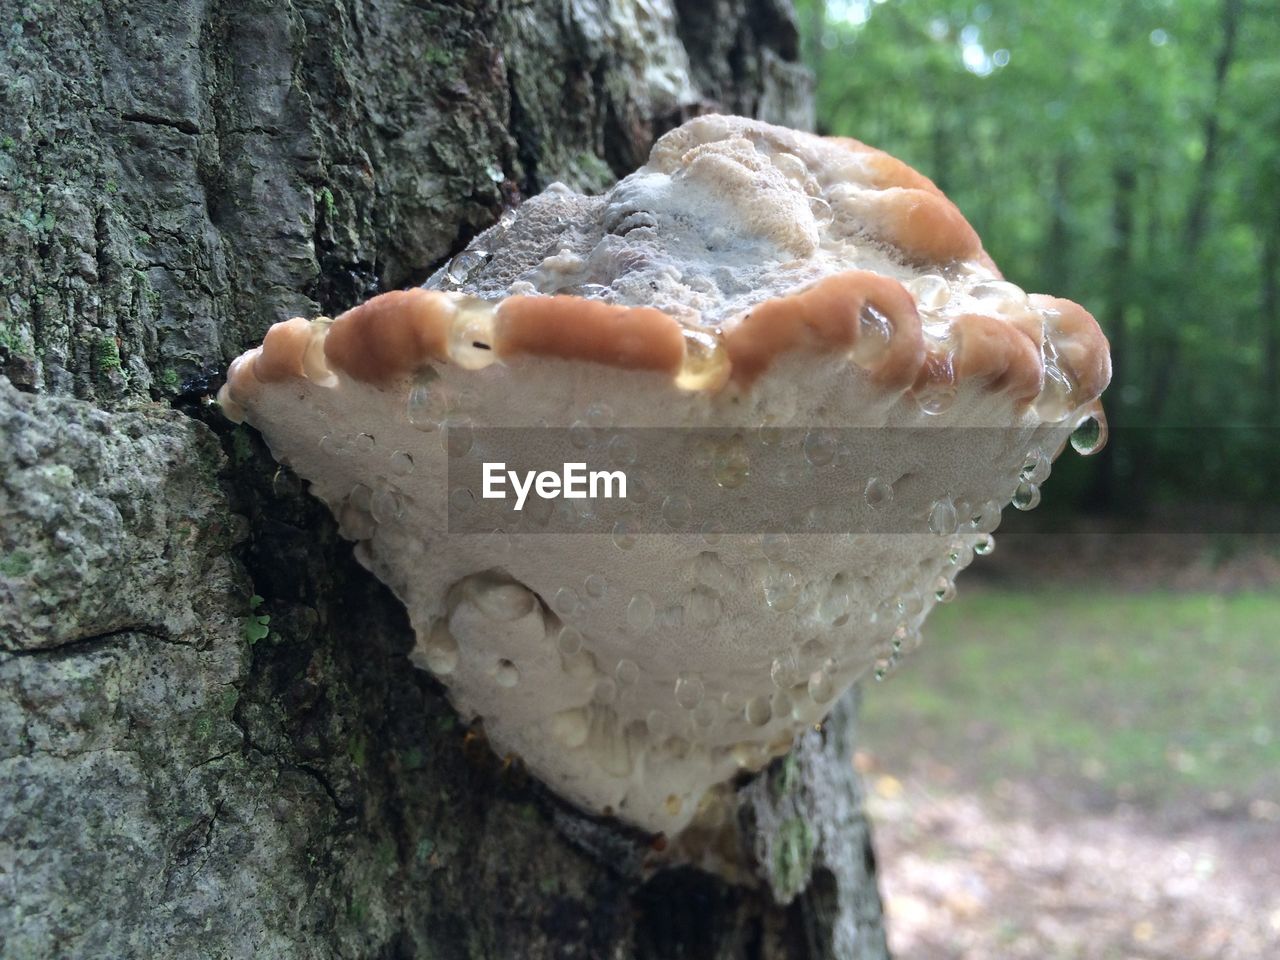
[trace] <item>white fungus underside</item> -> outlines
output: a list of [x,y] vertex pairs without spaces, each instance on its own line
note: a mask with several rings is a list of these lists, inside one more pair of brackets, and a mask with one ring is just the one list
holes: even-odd
[[[637,536],[631,549],[621,550],[610,534],[545,534],[530,513],[526,535],[445,534],[449,491],[441,432],[409,423],[404,389],[378,390],[341,376],[329,387],[298,381],[265,388],[250,411],[276,456],[303,477],[340,518],[344,535],[361,541],[356,556],[406,603],[418,640],[415,662],[430,664],[433,629],[445,622],[457,644],[457,663],[442,678],[463,717],[481,717],[495,751],[519,755],[532,772],[586,810],[610,811],[648,830],[677,833],[689,823],[706,791],[785,748],[804,725],[821,720],[840,692],[889,652],[894,629],[905,625],[909,647],[932,604],[939,574],[955,575],[945,556],[959,539],[971,545],[981,537],[970,527],[948,537],[927,532],[932,489],[945,488],[958,502],[1009,501],[1028,449],[1058,450],[1071,421],[1048,427],[1029,417],[1010,434],[945,428],[1009,417],[1008,401],[974,389],[929,423],[937,430],[884,431],[883,464],[868,464],[868,474],[893,483],[902,464],[912,464],[917,482],[897,483],[894,502],[919,518],[919,534],[792,535],[783,557],[767,557],[761,536],[725,535],[710,543],[698,532],[713,513],[697,508],[688,531]],[[770,405],[792,408],[794,424],[884,425],[921,423],[919,407],[908,397],[887,401],[845,360],[794,356],[779,363],[756,385],[746,409],[730,395],[678,394],[664,377],[563,361],[521,361],[472,373],[443,365],[434,392],[452,395],[454,435],[471,423],[492,426],[570,425],[606,396],[614,421],[629,426],[755,426]],[[636,664],[634,682],[620,684],[612,704],[592,703],[600,680],[617,678],[623,660]],[[824,619],[822,599],[838,576],[850,595],[837,625]],[[769,605],[764,587],[784,570],[794,579],[794,604]],[[696,676],[705,690],[697,710],[677,701],[676,685],[680,676]],[[814,703],[806,682],[830,658],[831,697]],[[627,612],[638,594],[654,602],[653,625],[638,630]],[[582,632],[582,654],[565,657],[557,643],[565,624]],[[663,489],[664,463],[637,464],[659,498],[678,491]],[[765,697],[774,716],[762,726],[749,721],[746,704]],[[781,693],[772,676],[774,661],[797,658]],[[540,599],[516,620],[503,619],[522,608],[518,583]],[[579,609],[563,616],[552,611],[568,595],[573,590]],[[592,599],[586,586],[589,577],[603,577],[605,596]],[[707,591],[720,615],[707,624]],[[412,473],[403,473],[405,451],[414,459]],[[594,442],[607,443],[612,432],[602,429]],[[808,387],[800,398],[791,384],[803,381]],[[841,494],[856,504],[861,492]]]

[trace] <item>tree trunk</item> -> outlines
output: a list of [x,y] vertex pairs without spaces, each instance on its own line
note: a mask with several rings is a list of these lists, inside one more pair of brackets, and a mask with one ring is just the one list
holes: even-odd
[[[1132,164],[1123,158],[1112,170],[1113,194],[1111,216],[1112,235],[1107,286],[1106,329],[1110,337],[1113,382],[1123,388],[1133,376],[1133,346],[1128,325],[1129,291],[1134,249],[1134,202],[1137,189],[1137,174]],[[1115,509],[1117,492],[1125,484],[1143,484],[1145,475],[1122,478],[1118,475],[1121,443],[1111,443],[1101,452],[1089,501],[1098,511],[1109,512]],[[1122,396],[1119,402],[1108,405],[1107,415],[1112,433],[1120,437],[1119,426],[1129,427],[1128,414]],[[1123,454],[1133,456],[1135,451],[1128,449]],[[1142,502],[1139,495],[1134,502]]]
[[1053,185],[1050,203],[1049,221],[1040,262],[1044,277],[1044,288],[1054,290],[1073,290],[1073,272],[1077,270],[1073,237],[1067,214],[1070,205],[1071,181],[1074,166],[1072,156],[1064,151],[1054,158],[1052,174]]
[[[1201,246],[1208,227],[1210,207],[1217,176],[1220,153],[1221,118],[1228,75],[1235,58],[1243,10],[1243,0],[1221,0],[1221,45],[1214,62],[1213,93],[1203,126],[1203,151],[1182,231],[1183,275],[1193,277],[1199,275]],[[1181,347],[1179,326],[1175,325],[1164,333],[1163,338],[1152,349],[1152,373],[1148,398],[1148,414],[1152,423],[1161,423],[1167,401],[1177,381]]]
[[742,837],[756,861],[754,884],[732,885],[688,868],[642,875],[649,838],[570,809],[463,729],[435,681],[407,664],[411,634],[402,606],[355,562],[325,509],[269,457],[254,432],[226,424],[207,402],[228,360],[288,316],[334,313],[379,290],[416,283],[509,205],[556,180],[598,189],[641,162],[653,137],[688,114],[716,107],[802,127],[811,123],[808,76],[797,66],[794,20],[779,0],[722,0],[708,4],[607,0],[441,3],[213,0],[207,2],[5,5],[5,56],[0,61],[0,808],[0,950],[4,957],[508,957],[869,958],[886,956],[868,837],[850,764],[851,704],[740,793]]
[[[1260,267],[1261,282],[1260,315],[1263,331],[1263,352],[1262,381],[1260,389],[1262,413],[1260,422],[1273,426],[1280,426],[1280,224],[1272,220],[1265,228]],[[1276,195],[1280,198],[1280,184]]]

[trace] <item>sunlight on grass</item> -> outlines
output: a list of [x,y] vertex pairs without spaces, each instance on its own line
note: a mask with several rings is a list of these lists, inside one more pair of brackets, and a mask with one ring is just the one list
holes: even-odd
[[1003,778],[1062,777],[1092,781],[1126,799],[1162,804],[1220,791],[1237,798],[1274,796],[1280,784],[1280,597],[1258,594],[1122,594],[1081,589],[1022,592],[981,590],[935,612],[927,623],[925,647],[884,684],[868,684],[863,716],[865,744],[892,765],[928,757],[981,784]]

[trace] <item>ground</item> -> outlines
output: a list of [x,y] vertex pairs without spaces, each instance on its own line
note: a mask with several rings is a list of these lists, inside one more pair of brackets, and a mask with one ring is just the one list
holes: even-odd
[[1004,538],[987,568],[962,575],[960,597],[929,620],[924,649],[864,697],[865,742],[853,761],[866,775],[894,955],[905,960],[1093,960],[1252,960],[1280,956],[1280,644],[1280,556],[1273,546],[1239,537],[1100,536]]

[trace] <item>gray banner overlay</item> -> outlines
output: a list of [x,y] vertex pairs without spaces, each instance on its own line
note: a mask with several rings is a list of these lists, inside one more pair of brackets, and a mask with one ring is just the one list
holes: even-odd
[[[448,461],[450,533],[603,533],[623,537],[648,534],[961,533],[992,529],[992,510],[1034,497],[1047,479],[1046,497],[1053,498],[1049,462],[1076,458],[1067,429],[946,428],[662,429],[593,428],[583,425],[570,428],[473,428]],[[1280,510],[1233,505],[1231,495],[1206,479],[1205,499],[1179,508],[1172,528],[1184,532],[1280,532]],[[1184,460],[1176,464],[1140,461],[1141,476],[1118,491],[1120,517],[1139,529],[1151,490],[1174,471],[1195,473]],[[1167,429],[1181,434],[1177,446],[1211,460],[1215,448],[1231,449],[1239,438],[1225,436],[1231,429]],[[1050,532],[1067,528],[1068,519],[1058,516],[1035,527]],[[1125,450],[1151,448],[1137,435],[1153,428],[1134,429]],[[1097,470],[1091,464],[1073,465],[1078,474]],[[1272,442],[1280,442],[1280,431],[1264,431]],[[1126,452],[1125,468],[1134,469],[1133,457]]]
[[[843,429],[593,429],[583,426],[567,429],[475,428],[465,454],[449,458],[449,532],[609,533],[622,536],[661,533],[920,533],[963,530],[988,502],[1003,494],[1006,501],[1018,484],[1029,433],[1009,430]],[[1051,456],[1066,438],[1065,429],[1052,438]]]

